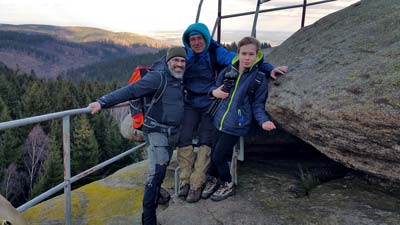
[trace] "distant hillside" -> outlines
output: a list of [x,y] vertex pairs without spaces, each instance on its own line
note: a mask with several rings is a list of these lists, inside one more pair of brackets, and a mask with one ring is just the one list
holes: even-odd
[[[125,45],[116,44],[112,41],[100,40],[95,41],[97,35],[102,36],[96,31],[103,31],[98,29],[82,28],[82,32],[70,32],[64,29],[51,26],[40,26],[39,32],[34,32],[28,28],[33,29],[35,25],[20,26],[0,25],[0,61],[9,67],[27,73],[34,73],[39,77],[53,78],[64,73],[69,70],[75,69],[96,63],[124,58],[129,56],[147,53],[155,53],[159,51],[159,48],[150,47],[145,44],[136,43],[129,46]],[[127,40],[121,38],[121,42],[132,43]],[[54,34],[56,33],[66,38],[59,38]],[[17,28],[22,28],[17,31],[3,31],[6,30],[17,30]],[[142,37],[141,41],[146,41],[146,38]]]
[[0,30],[7,31],[31,32],[38,33],[47,34],[60,39],[68,41],[81,43],[86,42],[110,42],[114,44],[125,46],[145,45],[150,47],[159,48],[164,48],[169,46],[169,44],[159,40],[146,36],[133,33],[123,32],[113,32],[101,29],[96,28],[84,27],[65,27],[45,25],[33,25],[29,24],[25,25],[18,25],[0,24]]
[[156,53],[150,53],[125,57],[112,60],[95,63],[82,67],[75,69],[68,70],[64,75],[63,73],[63,78],[74,81],[78,83],[82,80],[87,80],[103,82],[108,82],[115,81],[125,83],[129,80],[133,70],[139,65],[144,66],[150,66],[157,60],[163,56],[166,52],[166,50],[162,50]]

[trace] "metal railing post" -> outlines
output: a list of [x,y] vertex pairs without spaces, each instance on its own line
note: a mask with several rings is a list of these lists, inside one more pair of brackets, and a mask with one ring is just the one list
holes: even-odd
[[220,43],[221,41],[221,26],[222,20],[221,22],[222,6],[222,0],[218,0],[218,20],[217,35],[217,42]]
[[174,172],[174,188],[175,196],[179,196],[178,195],[180,188],[180,174],[181,170],[179,166],[177,167],[176,168]]
[[198,23],[199,21],[201,11],[203,0],[200,0],[197,13],[196,20],[195,22]]
[[[303,4],[299,4],[295,5],[281,7],[278,7],[276,8],[259,10],[259,13],[263,13],[276,11],[289,9],[303,7]],[[224,15],[219,18],[224,19],[230,18],[244,16],[251,15],[255,13],[255,11],[252,11],[248,12],[238,13],[234,14]],[[306,7],[307,6],[311,6],[326,3],[335,1],[339,1],[337,0],[323,0],[317,2],[307,3]]]
[[66,225],[70,225],[71,223],[71,184],[70,180],[71,178],[70,157],[70,116],[69,115],[63,117],[63,149],[64,171],[64,181],[66,184],[65,188],[64,186],[65,206],[65,223]]
[[253,26],[252,29],[251,36],[255,38],[256,38],[256,29],[258,18],[259,11],[260,5],[260,0],[257,0],[256,10],[254,14]]
[[220,21],[221,20],[217,17],[215,21],[212,33],[211,37],[215,37],[214,36],[216,32],[217,27]]
[[307,0],[304,0],[303,3],[302,19],[301,22],[301,28],[303,28],[305,23],[306,8],[307,6]]
[[244,161],[244,138],[242,135],[239,140],[239,149],[238,160],[243,161]]

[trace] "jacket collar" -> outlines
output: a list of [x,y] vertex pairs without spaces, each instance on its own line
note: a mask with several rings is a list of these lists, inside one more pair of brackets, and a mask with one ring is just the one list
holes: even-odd
[[[256,68],[260,67],[263,62],[263,54],[260,50],[257,52],[257,56],[256,60],[251,67],[245,70],[244,72],[249,72]],[[237,55],[232,59],[231,68],[237,71],[239,71],[239,60]]]

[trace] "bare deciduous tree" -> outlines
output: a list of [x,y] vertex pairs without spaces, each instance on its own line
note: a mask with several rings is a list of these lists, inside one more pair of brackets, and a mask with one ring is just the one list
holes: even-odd
[[4,172],[4,178],[3,182],[5,193],[5,197],[11,202],[18,198],[22,195],[24,195],[24,181],[22,178],[24,177],[24,173],[17,170],[17,164],[12,162]]
[[32,193],[33,188],[33,184],[36,178],[36,176],[39,172],[43,168],[44,162],[47,158],[48,150],[48,137],[39,125],[36,125],[29,134],[27,139],[23,147],[23,161],[25,166],[27,170],[28,176],[27,181],[29,188],[29,194]]
[[15,163],[11,163],[5,172],[5,177],[4,181],[5,185],[5,196],[8,200],[10,192],[12,189],[12,184],[13,178],[17,177],[17,167]]

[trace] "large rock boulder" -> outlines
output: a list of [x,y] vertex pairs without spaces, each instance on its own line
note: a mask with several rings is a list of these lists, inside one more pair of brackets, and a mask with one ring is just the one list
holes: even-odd
[[15,225],[27,225],[26,221],[25,220],[19,213],[4,197],[0,195],[0,224],[8,225],[6,224]]
[[138,142],[144,142],[144,136],[142,131],[140,130],[134,129],[131,124],[132,124],[132,119],[130,115],[130,114],[124,117],[120,125],[120,132],[124,138]]
[[266,108],[274,119],[287,131],[312,145],[327,156],[349,167],[395,181],[400,183],[400,18],[400,6],[397,0],[376,1],[372,0],[364,0],[345,9],[330,15],[313,24],[300,30],[271,52],[267,60],[276,65],[289,65],[290,72],[270,84],[270,93]]

